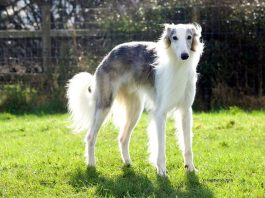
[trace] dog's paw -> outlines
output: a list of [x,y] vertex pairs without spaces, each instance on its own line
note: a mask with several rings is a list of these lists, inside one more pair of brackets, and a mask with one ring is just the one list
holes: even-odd
[[86,162],[87,167],[96,167],[96,164],[94,163],[90,163]]
[[158,166],[157,169],[157,173],[158,175],[163,177],[167,177],[167,173],[166,168],[163,168]]
[[186,171],[189,172],[196,172],[197,170],[194,165],[193,163],[189,164],[185,164],[185,166],[184,166]]
[[126,167],[130,167],[132,163],[131,162],[130,160],[127,160],[123,161],[124,166]]
[[96,162],[94,158],[90,157],[86,157],[86,161],[85,162],[88,167],[95,167],[96,166]]

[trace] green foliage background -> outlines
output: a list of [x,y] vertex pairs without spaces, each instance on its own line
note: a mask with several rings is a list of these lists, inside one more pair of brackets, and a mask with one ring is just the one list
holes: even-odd
[[[113,0],[86,1],[56,0],[48,3],[51,7],[51,29],[85,29],[98,30],[98,34],[94,37],[86,37],[53,39],[52,44],[54,51],[51,58],[54,70],[47,89],[47,82],[37,87],[30,82],[25,86],[18,82],[19,86],[26,87],[31,90],[36,90],[38,97],[31,97],[31,100],[23,99],[25,106],[32,104],[36,106],[51,106],[47,103],[57,100],[56,104],[61,104],[60,110],[64,110],[65,102],[65,85],[68,79],[72,77],[77,71],[86,71],[93,72],[104,56],[116,45],[120,43],[138,40],[156,41],[159,37],[164,23],[189,23],[195,21],[203,27],[202,39],[205,44],[205,50],[199,65],[198,70],[200,77],[197,85],[198,89],[194,108],[198,110],[205,110],[225,108],[232,106],[239,106],[246,109],[257,109],[265,107],[265,71],[264,67],[265,57],[264,37],[265,29],[265,0],[244,0],[240,1],[224,0],[214,2],[209,0],[191,1],[178,1],[174,0],[166,1],[159,0],[137,1],[127,0],[123,1]],[[26,26],[21,23],[20,14],[5,17],[5,9],[24,0],[16,1],[2,1],[0,28],[4,30],[11,28],[24,29],[31,27],[37,30],[40,28],[40,9],[44,1],[25,1],[27,12],[32,19]],[[20,89],[11,89],[15,92],[9,96],[10,91],[6,91],[4,86],[0,86],[2,98],[14,98],[14,94],[21,95]],[[0,109],[11,111],[12,104],[6,100],[0,99]],[[43,93],[52,97],[44,100],[45,96],[39,98]],[[14,111],[19,111],[17,106]],[[23,88],[22,92],[27,91]]]

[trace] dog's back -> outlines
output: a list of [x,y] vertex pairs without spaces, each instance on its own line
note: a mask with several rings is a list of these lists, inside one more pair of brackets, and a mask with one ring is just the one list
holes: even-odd
[[119,81],[122,83],[128,83],[133,81],[139,84],[154,84],[154,63],[157,55],[156,48],[156,43],[150,42],[129,42],[131,43],[126,43],[116,46],[103,60],[97,69],[95,74],[98,82],[99,81],[107,76],[111,78],[111,82]]

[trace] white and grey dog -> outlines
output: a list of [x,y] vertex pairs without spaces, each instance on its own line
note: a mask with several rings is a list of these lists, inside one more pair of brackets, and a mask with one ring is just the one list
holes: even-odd
[[176,120],[180,144],[183,154],[185,167],[187,171],[195,171],[193,160],[192,143],[192,111],[191,107],[193,103],[195,95],[197,75],[196,68],[203,50],[203,43],[200,42],[201,32],[201,26],[195,24],[166,24],[162,35],[158,42],[134,42],[126,43],[116,46],[102,61],[98,67],[94,75],[84,72],[77,74],[69,81],[67,93],[68,101],[68,108],[72,118],[74,127],[77,131],[88,130],[86,138],[86,155],[87,165],[91,166],[95,166],[95,158],[94,154],[96,138],[99,130],[107,115],[111,112],[119,128],[119,145],[122,159],[125,164],[130,164],[129,145],[131,134],[145,107],[148,106],[150,121],[148,129],[149,133],[150,161],[156,166],[159,175],[166,175],[165,144],[166,140],[165,129],[165,125],[168,112],[175,110]]

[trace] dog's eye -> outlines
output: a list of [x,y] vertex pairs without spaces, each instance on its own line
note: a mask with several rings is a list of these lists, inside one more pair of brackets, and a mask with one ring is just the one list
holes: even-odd
[[189,40],[191,40],[192,37],[190,35],[186,38]]
[[178,40],[178,37],[177,36],[173,36],[172,39],[174,40]]

